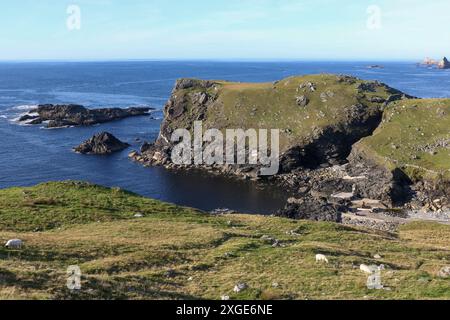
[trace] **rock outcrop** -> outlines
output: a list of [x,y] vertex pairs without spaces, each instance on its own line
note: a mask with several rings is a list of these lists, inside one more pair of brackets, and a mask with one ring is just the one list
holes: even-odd
[[77,147],[73,148],[76,153],[86,154],[105,155],[121,151],[129,147],[129,144],[123,142],[119,140],[111,134],[107,132],[104,132],[97,134]]
[[128,117],[148,115],[152,108],[131,108],[125,109],[115,108],[93,109],[88,109],[79,105],[49,105],[40,105],[35,109],[24,115],[18,120],[21,122],[25,122],[28,124],[38,124],[47,123],[47,128],[54,128],[72,126],[87,126],[123,119]]
[[449,61],[445,56],[442,61],[439,62],[438,67],[438,68],[443,69],[450,69],[450,63]]
[[342,213],[346,212],[348,208],[345,205],[333,204],[329,202],[324,198],[316,197],[318,198],[311,198],[297,199],[293,198],[289,199],[288,203],[284,209],[280,210],[276,214],[276,216],[284,217],[292,219],[307,220],[317,221],[340,222],[342,221]]

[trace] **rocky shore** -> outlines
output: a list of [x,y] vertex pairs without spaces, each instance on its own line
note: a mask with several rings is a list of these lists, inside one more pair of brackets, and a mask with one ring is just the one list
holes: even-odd
[[19,122],[31,125],[35,125],[45,123],[48,128],[55,128],[73,126],[88,126],[123,119],[130,117],[148,115],[152,108],[131,108],[125,109],[115,108],[93,109],[88,109],[79,105],[55,105],[50,104],[46,105],[41,105],[19,118]]
[[[215,174],[236,176],[240,178],[257,180],[281,185],[295,195],[277,215],[291,218],[340,222],[349,220],[348,215],[361,216],[372,214],[403,217],[405,210],[417,210],[443,212],[450,210],[450,163],[449,144],[436,142],[450,140],[448,132],[450,104],[447,100],[420,100],[378,82],[364,81],[350,76],[317,75],[301,77],[293,77],[269,84],[248,84],[181,79],[176,84],[171,97],[164,108],[165,116],[158,139],[153,143],[145,143],[140,150],[129,154],[132,159],[146,166],[161,165],[173,170],[202,169]],[[170,139],[172,132],[179,128],[192,130],[194,121],[203,120],[206,128],[216,128],[220,130],[228,128],[281,128],[280,173],[271,177],[260,176],[260,165],[223,165],[179,166],[171,162],[171,152],[174,145]]]

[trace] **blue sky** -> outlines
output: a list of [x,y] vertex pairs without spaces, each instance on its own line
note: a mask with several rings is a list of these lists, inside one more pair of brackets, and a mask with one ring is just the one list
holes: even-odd
[[[123,59],[170,59],[265,60],[414,60],[429,56],[437,58],[450,54],[450,26],[447,21],[450,10],[450,1],[446,0],[283,0],[194,0],[188,1],[172,0],[0,0],[0,60],[100,60]],[[81,11],[81,29],[70,31],[66,25],[68,5],[78,5]],[[380,10],[379,28],[368,28],[367,21],[374,13],[367,8],[375,4]]]

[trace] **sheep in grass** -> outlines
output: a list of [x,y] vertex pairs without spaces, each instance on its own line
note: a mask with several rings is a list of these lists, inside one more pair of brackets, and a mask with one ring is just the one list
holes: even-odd
[[325,262],[327,265],[329,262],[329,261],[325,255],[321,254],[317,254],[316,257],[316,263],[323,262]]
[[372,274],[378,271],[381,271],[385,269],[385,266],[383,265],[378,266],[374,265],[369,266],[364,264],[363,263],[360,267],[360,270],[368,274]]
[[19,239],[11,239],[6,242],[5,247],[9,249],[21,249],[23,245],[23,241]]

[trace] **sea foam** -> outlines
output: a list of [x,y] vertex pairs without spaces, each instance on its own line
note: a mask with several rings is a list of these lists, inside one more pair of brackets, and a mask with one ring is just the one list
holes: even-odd
[[38,108],[38,105],[18,105],[20,106],[16,106],[9,109],[12,110],[25,111],[34,109]]

